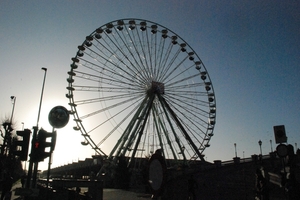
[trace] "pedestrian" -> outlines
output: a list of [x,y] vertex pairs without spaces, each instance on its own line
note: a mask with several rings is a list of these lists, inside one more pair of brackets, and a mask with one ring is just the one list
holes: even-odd
[[21,178],[22,189],[23,188],[25,188],[25,184],[26,176],[24,174]]
[[257,169],[256,172],[256,195],[255,199],[258,200],[269,200],[269,190],[267,184],[267,182],[263,174],[262,169]]
[[13,182],[13,178],[9,175],[11,174],[6,173],[4,176],[4,180],[3,182],[2,189],[1,200],[8,199],[10,199],[11,194],[11,190]]
[[188,181],[188,191],[189,199],[194,200],[196,199],[195,189],[199,188],[198,187],[198,184],[197,183],[193,177],[192,175],[191,175]]

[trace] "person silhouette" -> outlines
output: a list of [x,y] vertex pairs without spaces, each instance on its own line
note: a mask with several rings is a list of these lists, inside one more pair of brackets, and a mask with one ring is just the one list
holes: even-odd
[[192,174],[188,180],[188,191],[189,199],[193,199],[194,200],[196,199],[196,195],[195,190],[196,189],[198,188],[198,185],[196,181],[193,177]]
[[10,199],[12,185],[13,183],[13,179],[10,175],[9,173],[5,173],[4,175],[4,179],[3,183],[2,188],[1,200],[4,200],[4,198],[6,199]]

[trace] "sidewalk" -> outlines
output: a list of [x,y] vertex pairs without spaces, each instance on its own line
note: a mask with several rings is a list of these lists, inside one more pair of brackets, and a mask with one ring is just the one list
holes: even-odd
[[[11,191],[12,191],[11,194],[11,200],[20,199],[19,197],[21,196],[15,196],[15,188],[19,188],[22,187],[21,183],[22,182],[18,181],[15,183],[14,184]],[[2,192],[1,190],[0,193],[0,197],[2,193]]]
[[16,196],[15,193],[15,189],[17,188],[21,188],[22,186],[21,182],[19,181],[17,181],[13,186],[11,192],[12,190],[11,200],[21,199],[20,196]]
[[[151,199],[151,196],[147,194],[141,194],[130,191],[128,191],[117,189],[104,189],[103,192],[103,200],[121,200],[119,199],[126,200],[146,200]],[[15,193],[15,188],[17,188],[21,187],[21,183],[19,181],[18,183],[14,185],[12,189],[12,193],[11,200],[20,200],[23,199],[19,196],[16,196]]]
[[119,199],[126,200],[144,200],[151,199],[151,196],[146,194],[141,194],[130,191],[121,190],[117,189],[104,189],[103,192],[103,200],[121,200]]

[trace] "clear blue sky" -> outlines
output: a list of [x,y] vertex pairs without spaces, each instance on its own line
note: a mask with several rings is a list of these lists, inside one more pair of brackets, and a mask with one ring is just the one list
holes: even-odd
[[[273,126],[284,124],[286,129],[289,143],[300,146],[300,89],[300,2],[275,0],[258,1],[254,0],[233,1],[163,0],[130,0],[126,1],[106,0],[64,0],[40,1],[0,0],[0,57],[1,61],[0,76],[0,118],[4,119],[11,116],[12,106],[10,99],[12,95],[17,97],[14,115],[14,120],[18,129],[22,129],[22,121],[27,129],[36,125],[38,110],[43,78],[44,74],[40,67],[48,68],[40,121],[39,126],[51,131],[51,127],[48,122],[48,113],[55,105],[61,105],[69,108],[68,101],[65,97],[67,84],[66,80],[72,58],[77,53],[77,46],[81,44],[85,38],[97,28],[111,21],[124,18],[136,18],[149,20],[165,26],[179,35],[192,47],[205,64],[213,83],[217,101],[217,121],[214,136],[211,140],[211,145],[204,153],[209,162],[217,159],[228,160],[235,156],[234,143],[236,143],[238,156],[243,157],[243,151],[246,158],[253,154],[259,154],[258,140],[263,141],[262,148],[264,153],[268,153],[271,148],[269,140],[273,140],[273,150],[276,146],[274,141]],[[94,153],[91,149],[80,144],[83,139],[78,132],[73,131],[74,124],[71,119],[67,127],[58,130],[57,144],[53,160],[53,166],[58,166],[89,157]],[[40,166],[45,169],[47,165],[45,161]]]

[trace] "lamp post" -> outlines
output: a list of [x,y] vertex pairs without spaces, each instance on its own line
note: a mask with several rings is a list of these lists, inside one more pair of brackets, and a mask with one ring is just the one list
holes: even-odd
[[270,140],[271,150],[271,152],[273,152],[272,141],[273,140]]
[[14,111],[15,106],[16,98],[15,96],[12,96],[10,97],[13,105],[11,117],[10,122],[11,124],[12,122]]
[[[38,162],[34,163],[30,158],[29,164],[28,173],[27,177],[26,188],[30,188],[31,185],[34,189],[36,185],[37,170],[38,168]],[[37,121],[37,125],[34,127],[32,128],[34,129],[32,139],[32,143],[31,152],[34,148],[34,142],[36,139],[37,138],[38,126],[40,115],[41,108],[43,96],[44,89],[46,77],[47,72],[47,68],[43,68],[45,67],[41,68],[44,72],[44,76],[42,88],[40,100],[38,114]],[[31,180],[32,178],[32,184],[30,184]],[[33,169],[33,165],[34,165],[34,169]],[[32,173],[32,168],[33,170],[33,172]]]
[[44,70],[44,78],[43,82],[41,95],[40,100],[39,108],[37,122],[37,128],[38,126],[40,116],[40,114],[42,103],[44,89],[45,81],[47,72],[47,68],[42,68],[40,69]]
[[237,156],[236,143],[234,143],[235,151],[235,157],[237,157]]
[[260,140],[259,139],[258,143],[260,147],[260,153],[262,156],[262,150],[261,145],[262,147],[262,141]]

